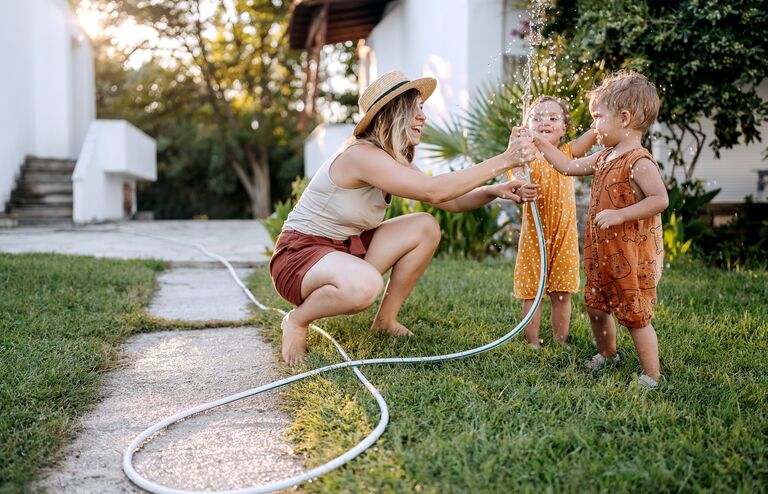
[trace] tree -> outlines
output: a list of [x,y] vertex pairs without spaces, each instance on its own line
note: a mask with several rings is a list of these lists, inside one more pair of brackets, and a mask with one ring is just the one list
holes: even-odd
[[[768,105],[757,92],[758,85],[768,77],[768,44],[768,11],[763,0],[682,0],[671,2],[652,0],[631,1],[617,0],[572,0],[555,2],[547,11],[546,34],[557,33],[564,36],[569,57],[585,66],[603,63],[607,70],[630,68],[642,72],[659,87],[662,99],[659,121],[668,127],[670,133],[662,135],[673,147],[672,168],[682,167],[686,181],[692,181],[694,169],[707,138],[702,129],[702,119],[711,119],[714,123],[714,136],[708,143],[718,158],[720,149],[761,141],[760,125],[768,120]],[[687,143],[692,138],[694,143],[689,152]]]
[[[234,172],[249,198],[253,217],[265,217],[271,212],[270,157],[278,155],[295,165],[295,158],[285,150],[296,150],[300,145],[301,137],[295,132],[298,113],[295,104],[300,100],[301,74],[300,53],[288,51],[286,38],[289,4],[282,0],[114,0],[90,0],[89,5],[97,4],[115,26],[130,22],[151,28],[156,35],[134,46],[125,48],[127,54],[137,50],[151,53],[156,66],[152,75],[164,80],[171,88],[173,79],[185,86],[187,98],[180,94],[175,108],[191,111],[194,116],[206,111],[216,133],[218,145],[215,150]],[[168,101],[158,97],[144,108],[155,112],[162,104],[169,110]],[[184,123],[189,137],[189,117],[182,114],[173,124]],[[201,143],[189,143],[194,147]]]

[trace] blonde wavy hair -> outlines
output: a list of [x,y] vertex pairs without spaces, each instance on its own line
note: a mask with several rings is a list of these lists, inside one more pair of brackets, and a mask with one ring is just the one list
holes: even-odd
[[412,89],[395,98],[384,106],[374,118],[367,130],[359,137],[350,144],[354,145],[364,143],[368,143],[378,147],[386,152],[400,164],[408,166],[412,163],[415,152],[415,146],[411,144],[408,135],[411,121],[416,111],[419,94],[418,89]]
[[630,112],[632,116],[630,123],[632,128],[645,132],[657,118],[660,107],[660,102],[656,88],[645,76],[634,71],[622,70],[607,77],[598,88],[586,92],[591,104],[603,104],[609,109],[617,114],[625,110]]

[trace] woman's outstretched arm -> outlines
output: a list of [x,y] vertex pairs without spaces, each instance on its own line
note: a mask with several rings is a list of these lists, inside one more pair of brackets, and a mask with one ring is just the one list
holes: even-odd
[[465,169],[436,176],[430,176],[410,167],[401,165],[383,150],[371,145],[352,146],[346,150],[333,166],[340,167],[336,171],[346,176],[345,182],[354,182],[361,186],[367,184],[375,186],[387,193],[401,197],[418,200],[432,204],[437,204],[452,200],[484,184],[512,167],[531,160],[535,157],[536,149],[530,138],[511,138],[507,149],[502,153],[474,166]]
[[535,199],[537,194],[538,184],[531,184],[522,180],[513,180],[495,184],[482,186],[452,200],[433,205],[439,208],[451,212],[461,212],[476,209],[487,204],[497,198],[512,200],[518,203],[531,201]]

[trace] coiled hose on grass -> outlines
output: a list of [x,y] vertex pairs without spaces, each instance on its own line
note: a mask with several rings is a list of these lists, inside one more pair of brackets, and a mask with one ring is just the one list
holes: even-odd
[[[235,490],[218,491],[222,494],[249,494],[266,493],[288,488],[311,480],[337,468],[358,456],[375,443],[384,432],[389,420],[388,406],[378,389],[369,382],[358,367],[369,365],[433,363],[469,357],[494,349],[517,335],[529,322],[537,310],[543,297],[546,272],[546,254],[542,226],[536,203],[530,203],[539,244],[540,264],[539,285],[533,305],[521,322],[505,335],[482,346],[459,352],[433,356],[352,360],[339,343],[321,328],[313,324],[310,328],[329,340],[345,361],[305,372],[186,410],[160,421],[138,435],[129,445],[123,455],[123,469],[127,477],[136,485],[150,492],[158,494],[176,494],[211,493],[211,491],[188,491],[171,488],[151,481],[141,476],[133,467],[133,456],[153,435],[175,423],[198,413],[281,387],[312,376],[340,369],[351,368],[361,382],[376,400],[380,410],[380,419],[373,431],[357,444],[343,454],[324,464],[301,474],[272,483]],[[194,247],[225,265],[233,278],[249,299],[261,310],[272,310],[285,315],[283,310],[266,306],[259,302],[239,278],[231,264],[225,259],[208,251],[204,246],[163,237],[154,237]]]

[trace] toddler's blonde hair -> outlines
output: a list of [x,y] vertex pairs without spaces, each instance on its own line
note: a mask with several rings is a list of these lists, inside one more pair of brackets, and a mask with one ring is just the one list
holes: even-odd
[[660,101],[655,86],[643,75],[633,71],[622,70],[607,77],[598,88],[586,92],[591,104],[603,104],[609,109],[617,113],[627,111],[632,115],[630,126],[635,130],[647,131],[658,116]]

